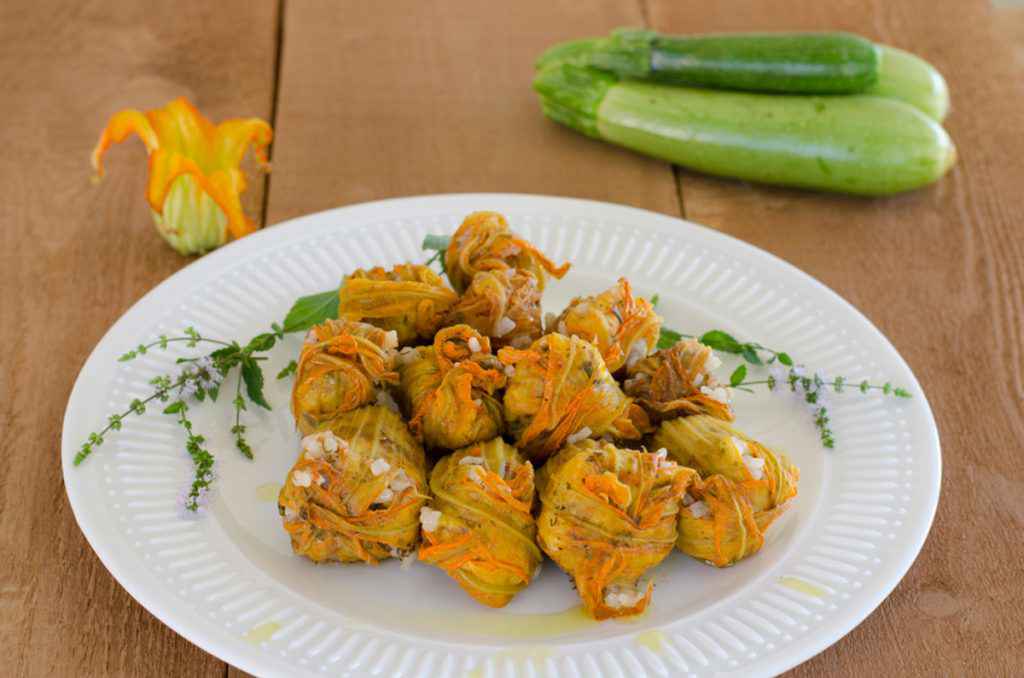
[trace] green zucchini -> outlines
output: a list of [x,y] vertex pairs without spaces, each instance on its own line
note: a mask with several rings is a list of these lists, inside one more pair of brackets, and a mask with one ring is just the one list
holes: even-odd
[[944,78],[931,64],[915,55],[900,49],[888,46],[880,45],[880,60],[878,81],[864,93],[900,100],[915,106],[936,121],[941,122],[949,111],[949,92]]
[[752,181],[861,195],[885,195],[910,190],[932,183],[942,176],[955,161],[955,149],[944,129],[917,109],[901,102],[874,96],[804,96],[760,94],[665,86],[641,81],[621,81],[604,71],[562,63],[541,70],[535,77],[534,88],[540,95],[545,115],[587,135],[703,172]]
[[807,94],[841,94],[862,92],[877,81],[879,60],[876,46],[864,38],[848,33],[832,32],[824,33],[724,34],[701,36],[670,36],[644,30],[618,29],[608,38],[575,41],[554,46],[539,58],[537,65],[539,69],[558,61],[590,66],[611,72],[622,78],[648,80],[659,83],[736,90]]

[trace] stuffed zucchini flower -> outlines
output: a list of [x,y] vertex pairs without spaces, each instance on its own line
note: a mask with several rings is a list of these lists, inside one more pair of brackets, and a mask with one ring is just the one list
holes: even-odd
[[665,448],[672,459],[695,469],[705,478],[704,489],[696,488],[690,492],[695,501],[682,511],[679,547],[685,553],[720,567],[730,565],[760,549],[767,529],[789,506],[789,500],[796,496],[800,471],[784,455],[779,454],[735,429],[725,422],[709,415],[696,415],[663,422],[652,438],[652,446]]
[[663,422],[652,437],[652,447],[666,449],[669,456],[681,464],[695,469],[704,477],[721,475],[735,483],[750,502],[755,511],[768,510],[782,505],[797,494],[799,471],[784,454],[779,454],[742,433],[723,421],[708,415],[688,416]]
[[503,271],[509,269],[518,269],[530,272],[536,277],[539,289],[543,291],[548,274],[560,280],[571,267],[567,262],[558,267],[533,245],[512,233],[504,216],[497,212],[474,212],[467,216],[453,236],[445,253],[445,269],[454,288],[461,293],[469,286],[476,273],[480,271]]
[[567,335],[577,336],[592,342],[601,353],[610,372],[617,373],[623,366],[631,367],[648,355],[657,344],[661,325],[661,319],[646,299],[633,297],[629,281],[621,277],[615,286],[595,296],[575,298],[556,320],[554,326],[545,329]]
[[408,345],[420,340],[430,341],[440,327],[445,314],[458,301],[458,297],[433,270],[423,265],[399,264],[388,270],[378,267],[367,270],[359,269],[345,278],[339,291],[339,318],[366,322],[386,330],[396,331],[400,345]]
[[680,511],[677,547],[686,554],[717,567],[727,567],[759,551],[764,543],[764,535],[768,528],[787,508],[786,503],[767,510],[755,511],[740,485],[721,475],[713,475],[702,482],[694,483],[684,500],[685,507]]
[[607,369],[597,348],[583,339],[557,334],[548,334],[536,341],[527,349],[502,348],[498,358],[508,367],[509,381],[503,403],[509,433],[516,438],[517,446],[532,460],[544,459],[560,449],[565,443],[606,435],[624,439],[639,439],[647,424],[647,416],[621,390]]
[[445,325],[464,323],[491,339],[497,347],[508,345],[524,348],[541,336],[541,292],[535,276],[531,272],[514,269],[506,269],[502,271],[482,271],[475,274],[469,287],[448,314]]
[[295,552],[318,563],[328,561],[376,563],[389,557],[404,557],[416,547],[419,535],[419,512],[427,497],[424,453],[398,414],[383,406],[369,406],[343,414],[321,426],[320,430],[302,439],[300,456],[290,471],[278,499],[279,511]]
[[310,434],[322,423],[342,414],[373,402],[379,390],[387,384],[397,384],[399,378],[395,368],[397,340],[394,331],[386,331],[368,324],[341,320],[329,320],[309,330],[299,358],[292,393],[292,410],[298,429],[304,434]]
[[587,440],[566,447],[548,461],[539,472],[537,481],[542,508],[537,521],[539,543],[543,551],[573,578],[585,609],[597,620],[643,613],[649,602],[653,586],[646,574],[671,552],[676,543],[678,517],[682,498],[697,474],[669,460],[664,455],[619,448],[609,443]]
[[100,178],[103,174],[102,158],[109,147],[135,133],[144,142],[149,158],[149,175],[146,194],[158,232],[175,250],[184,255],[204,253],[224,244],[229,236],[239,238],[256,230],[257,225],[243,213],[240,197],[248,185],[239,165],[251,145],[261,168],[269,168],[265,150],[272,138],[271,127],[264,121],[256,118],[232,119],[214,125],[184,98],[178,98],[162,108],[144,112],[132,109],[120,111],[111,117],[92,154],[92,165]]
[[406,349],[399,355],[400,393],[410,420],[410,429],[431,448],[456,449],[496,437],[501,433],[503,424],[502,407],[495,393],[506,384],[506,375],[496,357],[492,355],[489,339],[467,325],[456,325],[437,332],[432,346]]
[[706,414],[730,422],[734,417],[729,402],[729,391],[713,377],[713,370],[720,366],[721,362],[712,349],[697,341],[692,339],[680,341],[670,348],[661,350],[629,367],[623,390],[641,405],[653,419],[660,420],[689,415]]
[[421,510],[423,543],[420,548],[419,559],[442,569],[476,600],[489,607],[502,607],[531,582],[538,572],[543,557],[536,543],[536,526],[531,511],[534,498],[534,472],[531,464],[523,459],[516,449],[498,437],[487,442],[467,447],[441,459],[430,474],[430,486],[433,500]]

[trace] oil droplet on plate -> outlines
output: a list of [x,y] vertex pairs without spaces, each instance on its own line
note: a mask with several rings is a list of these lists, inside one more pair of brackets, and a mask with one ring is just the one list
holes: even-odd
[[245,634],[244,639],[253,644],[259,644],[271,638],[282,626],[276,621],[269,621],[253,627]]
[[778,581],[781,585],[804,594],[819,598],[826,596],[828,591],[816,585],[796,577],[788,576],[778,577]]
[[665,638],[664,634],[661,630],[653,629],[639,634],[634,638],[637,644],[648,649],[655,654],[660,654],[663,649]]
[[277,483],[266,483],[256,487],[256,495],[258,500],[264,502],[276,502],[282,486]]

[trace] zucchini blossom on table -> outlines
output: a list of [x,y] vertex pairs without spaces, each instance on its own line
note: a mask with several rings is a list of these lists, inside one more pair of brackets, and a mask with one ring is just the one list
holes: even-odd
[[539,543],[543,551],[572,577],[587,612],[597,620],[643,613],[649,602],[654,584],[644,575],[668,556],[676,544],[678,517],[682,499],[687,489],[696,477],[696,472],[668,460],[665,455],[619,448],[609,443],[588,440],[565,447],[539,470],[537,482],[542,506],[537,522]]
[[373,402],[378,391],[386,384],[398,383],[399,378],[395,368],[397,340],[394,331],[386,331],[368,324],[341,320],[329,320],[309,330],[299,357],[292,393],[292,410],[298,429],[304,434],[310,434],[323,422],[343,413]]
[[149,171],[146,195],[158,232],[180,255],[201,254],[223,245],[229,237],[240,238],[256,230],[257,224],[242,211],[240,196],[247,188],[245,176],[239,167],[250,145],[262,169],[270,169],[265,151],[272,138],[271,126],[258,118],[230,119],[215,126],[184,98],[177,98],[162,108],[144,112],[133,109],[122,110],[111,117],[92,154],[92,164],[99,178],[103,176],[102,157],[112,144],[119,143],[135,132],[143,142],[149,156]]
[[509,433],[516,438],[517,446],[532,460],[545,459],[568,442],[607,435],[624,439],[639,439],[649,423],[642,409],[625,396],[607,369],[597,348],[585,340],[556,334],[548,334],[536,341],[527,349],[502,348],[498,357],[510,370],[509,384],[504,396],[504,411]]
[[343,414],[321,425],[320,430],[302,439],[302,452],[289,473],[278,499],[279,510],[294,551],[318,563],[328,561],[376,563],[389,557],[404,557],[416,547],[419,535],[419,511],[428,497],[424,453],[398,414],[383,406],[370,406]]
[[419,552],[419,559],[442,569],[476,600],[489,607],[502,607],[530,583],[538,572],[543,557],[536,543],[536,526],[531,511],[534,498],[534,472],[531,464],[523,459],[516,449],[498,437],[490,441],[465,448],[441,459],[430,474],[430,488],[434,498],[421,512],[423,542]]
[[502,406],[495,393],[506,384],[506,375],[496,357],[492,355],[489,339],[467,325],[457,325],[440,330],[436,335],[432,346],[405,349],[399,356],[400,391],[413,433],[421,437],[429,448],[456,449],[499,436],[503,425]]
[[482,271],[475,274],[469,287],[448,314],[445,325],[464,323],[486,336],[498,347],[509,345],[523,348],[542,335],[541,292],[535,276],[531,272],[515,269],[507,269],[503,271]]
[[592,342],[601,353],[609,371],[616,374],[622,366],[631,367],[648,355],[658,343],[662,319],[655,313],[652,305],[646,299],[633,297],[629,280],[621,277],[615,286],[595,296],[575,298],[557,319],[554,326],[546,329],[566,335],[578,336]]
[[466,290],[478,271],[503,271],[509,269],[517,269],[530,272],[536,277],[539,289],[544,290],[547,274],[560,280],[568,270],[571,264],[565,263],[558,267],[532,244],[512,233],[504,216],[495,212],[476,212],[467,216],[453,236],[444,256],[445,269],[454,289],[461,293]]
[[711,348],[695,340],[690,339],[678,342],[670,348],[661,350],[629,367],[623,390],[641,405],[654,420],[668,419],[680,416],[706,414],[730,422],[734,417],[728,401],[728,390],[713,377],[712,371],[722,364]]
[[413,264],[399,264],[388,270],[378,267],[367,270],[359,269],[345,278],[339,291],[339,318],[366,322],[386,330],[396,331],[400,345],[408,345],[420,340],[430,340],[441,326],[445,314],[458,300],[458,295],[446,286],[440,276],[426,266]]
[[664,421],[652,438],[652,445],[665,449],[671,458],[698,471],[705,479],[705,490],[695,488],[693,496],[698,500],[682,511],[679,548],[690,555],[720,567],[728,565],[757,551],[763,543],[764,531],[787,509],[789,500],[796,496],[800,471],[783,454],[779,454],[735,429],[725,422],[707,414]]

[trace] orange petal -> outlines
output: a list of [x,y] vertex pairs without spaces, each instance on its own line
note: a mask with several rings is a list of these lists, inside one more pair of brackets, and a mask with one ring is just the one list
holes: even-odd
[[213,151],[214,155],[214,160],[219,168],[235,168],[239,166],[247,149],[251,144],[254,152],[261,166],[266,166],[268,162],[266,149],[272,139],[273,135],[271,128],[266,122],[257,118],[233,119],[222,122],[216,127],[216,146]]
[[163,108],[150,111],[146,114],[156,133],[162,148],[172,152],[177,152],[194,161],[203,171],[210,172],[215,170],[213,159],[213,148],[216,141],[216,127],[187,100],[182,97],[172,101]]
[[147,199],[152,209],[162,215],[163,205],[170,188],[178,177],[188,173],[193,176],[202,190],[210,196],[224,212],[228,219],[228,229],[233,237],[238,238],[256,230],[254,223],[246,217],[241,207],[239,196],[245,189],[244,175],[238,170],[219,171],[208,177],[193,160],[180,154],[158,149],[149,158],[149,182],[147,188]]
[[149,154],[160,147],[158,136],[146,116],[140,111],[133,109],[126,109],[115,114],[111,117],[98,142],[92,153],[91,159],[92,165],[99,176],[103,175],[102,157],[112,144],[121,142],[129,135],[134,132],[138,135],[145,145]]

